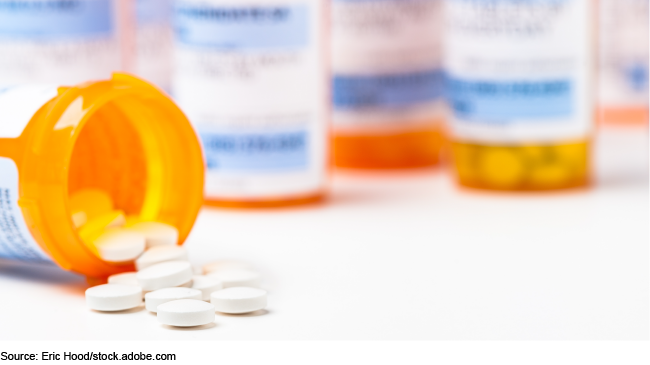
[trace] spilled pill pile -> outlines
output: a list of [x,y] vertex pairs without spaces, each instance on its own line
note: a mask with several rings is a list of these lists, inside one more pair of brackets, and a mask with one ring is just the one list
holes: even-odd
[[184,327],[205,325],[214,321],[216,312],[232,314],[249,313],[266,308],[267,293],[260,288],[261,277],[249,264],[232,261],[219,261],[208,264],[201,268],[191,266],[186,249],[177,245],[179,237],[177,228],[163,222],[145,221],[136,216],[127,216],[121,211],[114,209],[109,195],[98,189],[85,189],[70,196],[72,218],[80,236],[88,248],[104,261],[120,263],[134,262],[137,271],[118,274],[109,277],[107,283],[89,288],[85,292],[87,307],[97,311],[123,311],[141,306],[144,298],[145,309],[157,315],[159,322],[166,325]]

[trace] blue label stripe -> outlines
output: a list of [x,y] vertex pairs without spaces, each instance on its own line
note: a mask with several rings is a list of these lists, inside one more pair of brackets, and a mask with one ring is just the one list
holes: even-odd
[[467,80],[450,77],[447,82],[449,102],[455,114],[462,119],[486,122],[504,122],[514,119],[536,119],[570,117],[574,111],[574,88],[572,80],[564,79],[537,81],[513,81]]
[[9,1],[0,1],[0,37],[15,39],[62,39],[84,37],[106,36],[113,34],[113,11],[112,0],[44,0],[36,1],[13,0]]
[[393,108],[398,107],[404,107],[434,101],[443,97],[444,78],[442,70],[437,69],[410,73],[371,75],[335,75],[332,82],[333,104],[335,109],[343,110],[347,109],[381,107]]
[[633,63],[635,64],[626,65],[623,69],[624,74],[624,78],[628,84],[631,89],[637,92],[646,92],[648,89],[648,82],[649,80],[647,63]]
[[255,171],[260,172],[264,171],[271,172],[279,170],[299,170],[308,167],[308,133],[304,130],[290,131],[268,133],[219,133],[203,131],[199,133],[204,147],[208,170],[213,171]]
[[310,32],[309,24],[310,18],[309,7],[305,4],[292,4],[272,6],[262,6],[222,7],[206,5],[198,5],[181,1],[175,3],[173,16],[176,38],[179,43],[187,45],[223,49],[262,49],[285,48],[300,48],[308,45]]

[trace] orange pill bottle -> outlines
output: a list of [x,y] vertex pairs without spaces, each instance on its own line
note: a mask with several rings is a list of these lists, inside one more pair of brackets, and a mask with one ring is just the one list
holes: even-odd
[[189,234],[202,204],[203,174],[204,166],[199,141],[187,118],[169,98],[155,87],[139,79],[123,74],[114,74],[110,80],[88,82],[71,87],[61,87],[46,85],[27,85],[0,88],[0,258],[4,259],[52,263],[90,278],[101,279],[113,274],[134,269],[132,262],[112,263],[102,260],[85,245],[73,223],[69,200],[70,195],[83,189],[101,189],[109,194],[116,208],[131,216],[170,224],[179,230],[179,245]]
[[460,186],[499,190],[545,190],[583,186],[589,183],[590,146],[595,116],[595,61],[594,2],[590,0],[548,0],[532,1],[504,0],[493,2],[454,0],[445,0],[445,42],[444,51],[448,95],[451,112],[449,127],[455,172]]
[[439,159],[439,153],[442,142],[443,102],[443,75],[441,63],[441,30],[442,0],[333,0],[331,4],[332,24],[331,60],[332,82],[333,162],[335,166],[343,168],[380,169],[412,168],[435,165]]

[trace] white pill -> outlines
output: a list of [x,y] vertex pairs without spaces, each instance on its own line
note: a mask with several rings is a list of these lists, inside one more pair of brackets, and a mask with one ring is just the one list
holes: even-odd
[[155,290],[144,295],[146,309],[152,312],[156,312],[159,305],[173,300],[184,299],[195,299],[202,300],[202,292],[199,290],[189,288],[173,287],[171,288],[166,288]]
[[107,230],[92,242],[98,254],[103,260],[111,262],[121,262],[134,260],[144,252],[145,248],[145,240],[144,236],[138,233],[122,229],[117,228]]
[[178,287],[192,288],[193,284],[193,280],[191,280],[187,282],[177,286]]
[[127,285],[115,284],[104,284],[98,286],[92,287],[86,290],[85,294],[87,306],[92,309],[102,311],[117,311],[129,309],[139,306],[142,302],[142,291],[139,287]]
[[204,272],[202,267],[201,266],[193,265],[193,273],[196,275],[203,275]]
[[159,246],[173,246],[177,244],[179,235],[177,228],[167,224],[158,222],[139,222],[141,223],[136,223],[130,226],[129,229],[142,233],[146,238],[147,248]]
[[235,314],[247,313],[266,308],[267,302],[267,292],[261,289],[246,287],[232,287],[222,290],[216,291],[211,294],[211,303],[215,306],[215,310],[219,312]]
[[141,288],[145,291],[151,291],[163,288],[179,286],[189,282],[193,278],[192,269],[190,263],[186,261],[169,261],[150,266],[138,272],[136,277]]
[[208,324],[215,321],[215,306],[202,300],[188,299],[181,299],[172,301],[159,305],[157,309],[157,317],[160,322],[167,325],[182,327],[188,327]]
[[222,282],[215,277],[211,276],[195,275],[193,278],[193,283],[192,288],[200,290],[202,293],[202,300],[209,301],[212,293],[223,288]]
[[135,286],[139,286],[136,276],[137,272],[126,272],[124,273],[123,273],[112,275],[108,277],[108,283],[111,284],[117,284]]
[[236,269],[237,270],[243,269],[248,270],[253,268],[251,264],[236,261],[226,260],[222,260],[218,261],[212,262],[203,266],[203,271],[206,275],[216,271]]
[[84,211],[80,211],[75,213],[71,216],[74,226],[78,228],[79,227],[83,226],[88,220],[87,215]]
[[251,287],[256,288],[260,286],[260,276],[257,272],[250,270],[233,269],[229,270],[224,270],[213,272],[206,276],[214,277],[218,279],[222,282],[224,288],[235,287]]
[[187,261],[188,259],[187,251],[183,247],[177,246],[156,246],[146,250],[135,262],[136,268],[138,271],[161,262],[183,260]]

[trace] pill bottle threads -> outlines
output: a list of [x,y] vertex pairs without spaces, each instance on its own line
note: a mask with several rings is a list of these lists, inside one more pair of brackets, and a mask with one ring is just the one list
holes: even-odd
[[[61,88],[31,116],[20,136],[0,140],[0,157],[0,162],[6,163],[10,158],[15,167],[17,186],[13,189],[9,180],[9,192],[16,201],[19,211],[10,211],[16,221],[23,221],[28,230],[20,235],[20,240],[9,241],[12,251],[0,250],[0,257],[30,261],[51,261],[66,269],[85,275],[95,283],[112,274],[133,270],[133,263],[109,263],[98,258],[84,243],[74,225],[68,199],[70,195],[83,188],[99,188],[110,194],[117,208],[128,214],[137,215],[144,220],[156,220],[176,227],[179,232],[178,243],[182,243],[189,233],[202,203],[203,161],[197,136],[186,117],[171,100],[150,84],[126,74],[114,74],[111,80],[85,83],[74,87]],[[43,251],[45,259],[39,260],[27,251]]]
[[310,203],[322,200],[325,195],[329,173],[328,153],[329,143],[329,82],[327,73],[326,0],[288,0],[247,2],[182,0],[175,2],[173,11],[175,64],[172,79],[172,93],[195,126],[200,136],[207,166],[205,193],[206,204],[224,207],[270,207]]
[[[590,183],[590,149],[595,120],[595,86],[594,80],[595,59],[593,19],[595,14],[594,2],[587,0],[573,0],[560,3],[540,1],[524,5],[511,1],[499,2],[492,10],[483,5],[447,0],[446,4],[445,57],[448,96],[451,113],[449,128],[453,163],[458,183],[467,187],[497,190],[550,190],[585,186]],[[516,16],[522,12],[536,13],[538,24],[526,24],[526,17]],[[569,20],[575,27],[567,27]],[[572,61],[562,64],[563,59]]]
[[336,167],[368,169],[392,169],[430,166],[438,163],[441,147],[443,143],[442,130],[444,106],[443,99],[443,79],[441,52],[441,42],[442,0],[420,1],[355,1],[335,0],[331,2],[332,25],[332,86],[333,162]]
[[648,95],[649,25],[648,0],[599,0],[598,23],[599,28],[598,32],[599,60],[598,74],[599,84],[598,96],[599,108],[598,114],[599,122],[604,124],[639,125],[648,124]]

